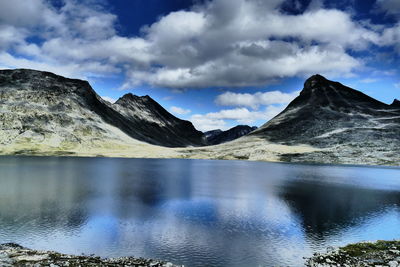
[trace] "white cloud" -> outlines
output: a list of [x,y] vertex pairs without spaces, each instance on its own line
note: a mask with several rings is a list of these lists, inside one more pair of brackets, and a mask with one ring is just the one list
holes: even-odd
[[382,37],[380,40],[380,44],[383,45],[389,46],[394,45],[397,49],[398,53],[400,53],[400,22],[395,25],[395,26],[387,28],[383,31]]
[[399,83],[395,83],[394,85],[396,88],[400,88],[400,81]]
[[111,103],[115,103],[117,100],[114,98],[106,96],[101,96],[101,98]]
[[94,62],[71,63],[67,63],[60,65],[56,62],[46,61],[32,60],[20,57],[16,57],[8,53],[0,52],[0,68],[6,69],[7,68],[22,68],[35,69],[57,73],[57,74],[72,78],[89,79],[89,77],[104,76],[114,72],[118,71],[114,66],[105,64],[98,62],[92,61]]
[[189,109],[185,109],[178,107],[174,106],[173,105],[170,109],[172,113],[179,115],[185,115],[191,113],[191,110]]
[[28,1],[22,0],[15,0],[11,1],[5,0],[0,0],[0,16],[2,23],[7,24],[18,26],[33,26],[39,24],[45,13],[51,11],[47,5],[41,0],[32,0]]
[[361,83],[365,83],[367,84],[371,83],[375,83],[379,80],[378,79],[370,78],[366,78],[359,81]]
[[376,4],[379,10],[387,14],[394,15],[400,15],[400,1],[396,0],[377,0]]
[[256,109],[261,105],[282,104],[287,104],[293,100],[293,99],[299,95],[299,90],[292,93],[285,93],[278,91],[271,91],[269,92],[258,92],[253,94],[245,93],[241,93],[227,92],[217,96],[215,103],[222,106],[235,106],[250,107]]
[[[363,65],[362,61],[350,55],[347,51],[367,49],[369,44],[389,45],[398,43],[399,37],[397,27],[386,31],[380,40],[379,30],[357,22],[346,12],[334,9],[325,9],[320,5],[315,5],[299,15],[289,15],[281,12],[279,8],[283,0],[266,1],[252,0],[214,0],[199,4],[189,10],[173,12],[162,17],[154,24],[144,27],[141,36],[133,37],[121,37],[116,30],[117,17],[103,7],[100,0],[64,0],[65,5],[60,8],[52,7],[51,1],[39,0],[16,0],[10,1],[0,0],[0,52],[9,54],[17,64],[12,65],[12,60],[8,60],[8,66],[16,67],[21,65],[21,60],[17,60],[11,51],[17,51],[19,55],[26,56],[34,67],[45,66],[47,70],[65,74],[85,76],[111,74],[124,71],[128,79],[122,88],[128,88],[144,83],[156,86],[179,88],[222,86],[229,87],[263,85],[284,77],[305,76],[316,73],[334,76],[351,74],[354,70]],[[37,37],[43,40],[41,44],[29,43],[29,37]]]
[[190,120],[197,130],[204,131],[202,132],[218,129],[225,130],[229,129],[227,122],[221,119],[216,119],[208,118],[207,116],[199,114],[198,114],[191,116]]
[[259,120],[265,121],[265,122],[271,119],[278,114],[284,109],[284,105],[277,106],[275,105],[269,105],[262,111],[251,111],[246,108],[239,108],[222,110],[218,112],[214,112],[205,114],[195,114],[191,116],[190,120],[194,125],[198,129],[202,131],[207,131],[216,129],[220,129],[225,130],[229,128],[225,120],[233,120],[237,124],[251,124]]

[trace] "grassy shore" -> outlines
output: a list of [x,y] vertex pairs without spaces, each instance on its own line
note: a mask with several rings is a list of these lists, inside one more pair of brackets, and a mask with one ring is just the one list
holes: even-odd
[[317,253],[311,258],[307,260],[306,266],[313,267],[347,266],[350,267],[379,266],[400,267],[400,241],[377,241],[375,242],[363,242],[352,244],[336,249],[330,249],[327,253],[321,254]]

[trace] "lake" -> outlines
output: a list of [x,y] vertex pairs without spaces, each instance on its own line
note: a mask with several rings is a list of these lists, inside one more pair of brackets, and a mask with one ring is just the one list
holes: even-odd
[[69,158],[43,157],[0,157],[0,243],[13,242],[34,249],[54,250],[65,253],[80,254],[94,254],[105,257],[131,256],[161,259],[188,266],[302,266],[305,257],[309,257],[315,252],[325,251],[327,246],[336,246],[365,240],[400,239],[400,168],[312,165],[235,161],[155,159]]

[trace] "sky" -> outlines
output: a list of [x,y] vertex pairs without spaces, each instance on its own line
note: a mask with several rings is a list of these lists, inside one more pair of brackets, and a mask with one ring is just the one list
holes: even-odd
[[394,98],[400,98],[400,0],[79,0],[0,0],[0,69],[15,68],[26,68],[50,71],[63,76],[88,80],[99,95],[111,102],[130,92],[137,95],[149,95],[177,117],[191,121],[198,130],[227,129],[239,124],[260,126],[283,110],[301,91],[305,79],[317,73],[361,91],[383,102],[390,104]]

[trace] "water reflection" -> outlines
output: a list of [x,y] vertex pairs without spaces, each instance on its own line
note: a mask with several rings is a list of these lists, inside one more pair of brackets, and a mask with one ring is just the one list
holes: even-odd
[[68,253],[94,253],[103,256],[122,256],[131,255],[164,259],[189,266],[261,266],[282,265],[301,266],[304,257],[327,246],[370,239],[387,239],[400,238],[400,169],[298,165],[232,161],[172,160],[117,159],[1,157],[0,165],[0,242],[17,242],[33,248],[57,250]]

